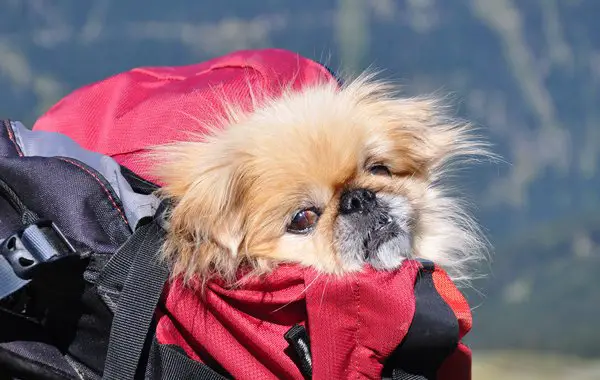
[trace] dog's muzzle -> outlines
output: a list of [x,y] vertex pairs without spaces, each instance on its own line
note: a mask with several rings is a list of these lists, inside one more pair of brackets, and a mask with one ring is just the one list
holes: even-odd
[[370,255],[378,251],[381,245],[398,236],[402,231],[399,225],[394,219],[390,211],[389,206],[378,200],[376,195],[373,191],[362,188],[356,189],[346,190],[342,195],[340,200],[339,209],[340,216],[343,217],[354,231],[355,239],[361,241],[363,245],[362,250],[363,258],[368,259]]

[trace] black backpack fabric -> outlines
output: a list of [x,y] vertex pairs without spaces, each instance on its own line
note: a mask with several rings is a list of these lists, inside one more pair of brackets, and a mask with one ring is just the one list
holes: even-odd
[[[119,357],[119,363],[124,360],[123,355],[133,355],[127,360],[135,373],[141,360],[146,360],[152,347],[151,320],[168,272],[155,257],[162,240],[162,228],[155,217],[160,203],[151,193],[155,186],[137,177],[108,157],[84,150],[66,136],[56,133],[32,132],[19,123],[6,120],[0,123],[0,275],[0,379],[67,379],[134,378],[122,365],[105,366],[107,356]],[[132,297],[123,290],[127,283],[138,288],[134,295],[137,300],[118,312],[119,297]],[[164,378],[161,372],[149,368],[148,378]],[[165,356],[164,350],[153,349],[155,357]],[[109,345],[109,339],[121,341],[120,345]],[[144,306],[135,305],[140,300],[147,301]],[[138,297],[142,289],[148,298]],[[112,331],[113,327],[120,327],[120,331]]]

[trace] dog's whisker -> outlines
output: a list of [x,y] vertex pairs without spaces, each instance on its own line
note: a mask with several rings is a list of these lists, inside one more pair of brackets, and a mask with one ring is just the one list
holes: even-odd
[[331,278],[332,277],[328,277],[324,286],[323,285],[323,289],[319,305],[319,312],[321,311],[324,298],[326,289],[328,285]]
[[197,117],[185,111],[182,110],[178,110],[176,111],[185,116],[186,116],[199,125],[202,125],[202,121]]
[[299,294],[296,298],[291,301],[272,311],[271,314],[277,312],[290,305],[294,302],[301,298],[301,297],[316,281],[321,275],[321,273],[318,273],[315,277]]

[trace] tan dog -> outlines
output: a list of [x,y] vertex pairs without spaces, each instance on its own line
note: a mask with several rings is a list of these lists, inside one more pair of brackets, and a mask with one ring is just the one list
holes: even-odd
[[429,98],[403,98],[388,84],[364,75],[341,88],[331,84],[313,86],[300,91],[285,91],[281,97],[262,102],[250,113],[236,111],[208,136],[160,147],[155,150],[159,176],[166,184],[161,194],[174,200],[164,255],[173,265],[173,274],[189,279],[196,275],[205,280],[214,274],[233,281],[239,268],[246,265],[258,274],[267,272],[279,263],[290,262],[313,267],[324,273],[342,274],[359,270],[367,263],[382,271],[397,268],[405,258],[420,257],[432,260],[446,269],[456,281],[469,277],[468,264],[482,257],[486,246],[473,220],[465,213],[458,200],[448,195],[443,184],[450,163],[465,162],[460,158],[489,157],[485,144],[475,138],[471,125],[447,118],[438,102]]

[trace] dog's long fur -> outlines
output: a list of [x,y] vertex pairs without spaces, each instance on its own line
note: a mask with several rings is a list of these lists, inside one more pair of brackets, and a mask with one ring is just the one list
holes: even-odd
[[[173,276],[183,276],[186,281],[198,276],[205,279],[216,275],[232,281],[242,266],[252,269],[255,274],[266,273],[280,262],[293,262],[314,267],[324,272],[342,274],[360,267],[344,265],[333,247],[336,243],[335,222],[340,189],[351,183],[403,197],[414,212],[412,223],[412,249],[406,256],[430,259],[445,268],[455,281],[467,280],[472,276],[471,265],[484,257],[487,245],[476,223],[465,210],[460,199],[451,196],[445,182],[451,170],[473,158],[491,156],[486,145],[476,136],[470,124],[447,116],[446,107],[433,97],[405,98],[390,84],[365,74],[339,88],[332,83],[314,85],[301,91],[285,90],[282,96],[272,99],[257,95],[253,112],[242,112],[232,103],[226,105],[230,112],[224,119],[216,122],[210,134],[155,148],[153,153],[158,175],[165,184],[159,194],[174,201],[163,257],[171,263]],[[323,208],[320,224],[310,239],[286,234],[287,213],[298,206],[299,199],[320,202]],[[387,160],[393,174],[393,180],[367,176],[361,171],[369,157]]]

